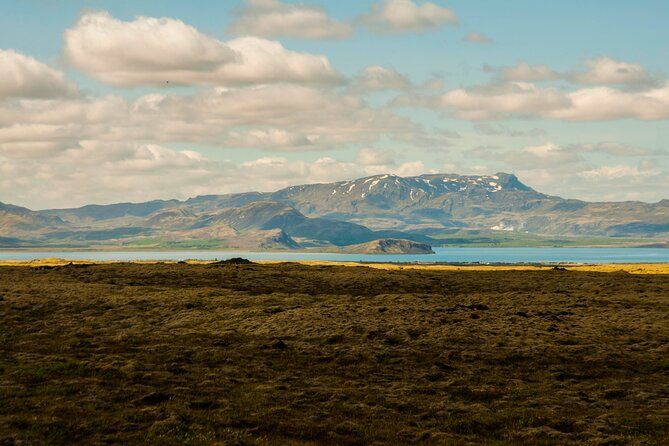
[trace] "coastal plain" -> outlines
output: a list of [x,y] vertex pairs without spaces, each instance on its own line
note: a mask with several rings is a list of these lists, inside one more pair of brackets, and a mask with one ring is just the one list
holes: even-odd
[[559,445],[563,444],[664,445],[669,431],[669,265],[412,265],[261,262],[91,263],[46,259],[32,262],[2,262],[0,280],[0,444],[218,444],[222,445],[505,444]]

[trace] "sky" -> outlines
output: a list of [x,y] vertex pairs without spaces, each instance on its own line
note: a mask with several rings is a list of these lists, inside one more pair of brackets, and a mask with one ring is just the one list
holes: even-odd
[[641,3],[615,0],[574,1],[418,0],[244,0],[175,2],[108,0],[0,0],[0,201],[38,209],[176,198],[249,191],[270,191],[296,184],[339,181],[386,173],[408,176],[430,173],[486,174],[508,172],[542,193],[592,201],[658,201],[669,196],[669,2],[648,0]]

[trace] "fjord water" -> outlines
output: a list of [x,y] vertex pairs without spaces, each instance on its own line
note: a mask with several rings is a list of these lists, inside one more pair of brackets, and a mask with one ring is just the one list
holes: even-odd
[[111,261],[166,260],[221,260],[236,257],[241,257],[253,260],[281,260],[285,261],[316,260],[351,262],[385,262],[390,263],[403,262],[486,263],[591,263],[595,264],[616,263],[669,263],[669,249],[657,248],[434,248],[435,254],[423,255],[394,255],[388,254],[374,255],[276,251],[268,252],[230,251],[131,251],[0,251],[0,260],[28,260],[42,258],[60,258],[70,260],[107,260]]

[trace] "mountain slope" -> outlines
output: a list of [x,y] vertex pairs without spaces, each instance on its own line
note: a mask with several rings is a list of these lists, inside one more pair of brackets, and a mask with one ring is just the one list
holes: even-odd
[[344,246],[365,243],[380,239],[404,239],[419,243],[434,244],[435,238],[455,233],[488,233],[580,236],[652,238],[653,243],[669,241],[669,199],[654,204],[638,202],[609,202],[593,203],[543,194],[527,186],[512,174],[498,173],[494,175],[470,176],[451,174],[431,174],[405,178],[392,175],[378,175],[351,181],[294,186],[271,193],[250,192],[238,194],[198,196],[187,200],[157,200],[144,203],[122,203],[102,206],[92,205],[71,209],[36,211],[0,203],[0,241],[0,246],[46,245],[79,247],[105,245],[156,247],[197,247],[282,248]]
[[178,200],[156,200],[142,203],[124,203],[105,205],[87,205],[79,208],[67,209],[56,209],[43,211],[43,213],[58,216],[68,221],[85,220],[91,221],[106,220],[130,216],[131,217],[145,217],[153,213],[158,210],[174,206],[179,204]]
[[340,252],[347,253],[356,254],[435,254],[431,246],[426,244],[416,243],[408,240],[396,239],[380,239],[369,242],[352,245],[340,248]]
[[0,236],[16,237],[33,236],[55,228],[62,229],[68,226],[63,220],[56,216],[41,212],[36,212],[22,207],[6,204],[0,202]]
[[591,203],[542,194],[523,184],[512,174],[498,173],[486,176],[466,176],[451,174],[437,174],[403,178],[391,175],[379,175],[351,181],[290,187],[272,194],[273,199],[285,201],[308,216],[315,216],[356,222],[377,230],[394,229],[432,234],[455,228],[500,231],[518,231],[541,234],[586,235],[606,235],[610,236],[667,234],[669,221],[669,206],[663,201],[656,204],[633,202]]
[[309,218],[287,204],[276,201],[257,201],[235,208],[231,208],[214,215],[204,217],[193,227],[200,227],[209,225],[215,222],[223,222],[238,231],[282,229],[289,237],[296,237],[316,242],[323,241],[339,246],[373,240],[378,237],[370,229],[354,223],[318,218]]

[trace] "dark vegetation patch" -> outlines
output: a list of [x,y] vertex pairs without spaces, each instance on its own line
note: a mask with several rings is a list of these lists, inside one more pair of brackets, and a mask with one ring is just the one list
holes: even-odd
[[219,261],[210,264],[214,266],[229,265],[244,265],[253,264],[253,262],[247,259],[238,257],[228,259]]
[[380,270],[364,267],[305,266],[293,263],[275,265],[229,262],[223,265],[153,264],[68,265],[54,268],[2,267],[0,275],[0,444],[235,444],[239,445],[488,444],[663,444],[669,436],[669,360],[669,276],[540,271],[480,271]]

